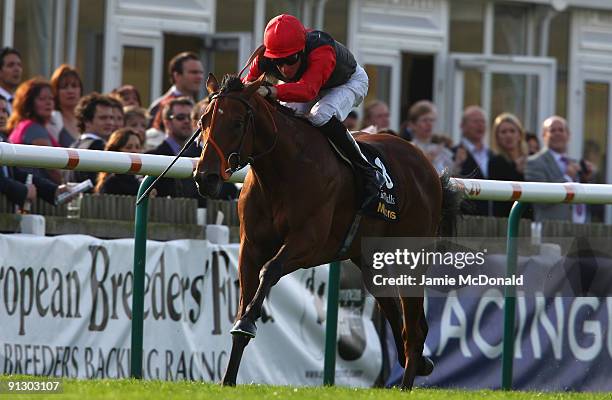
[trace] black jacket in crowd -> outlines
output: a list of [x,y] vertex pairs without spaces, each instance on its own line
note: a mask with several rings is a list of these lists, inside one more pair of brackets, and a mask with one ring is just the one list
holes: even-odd
[[99,193],[108,194],[125,195],[136,196],[140,185],[140,182],[135,175],[127,174],[107,174],[101,186]]
[[[0,193],[6,195],[10,202],[19,206],[23,206],[27,196],[27,187],[25,183],[28,174],[33,172],[31,170],[15,167],[6,167],[8,172],[8,177],[5,173],[5,169],[0,165]],[[36,174],[33,174],[33,183],[37,190],[37,195],[50,204],[54,204],[56,191],[58,187],[55,183]]]
[[[179,179],[171,178],[162,178],[155,186],[158,197],[173,197],[196,198],[200,207],[206,207],[206,199],[199,195],[195,182],[192,178]],[[170,146],[165,139],[159,146],[154,149],[147,152],[147,154],[154,154],[170,156],[176,156]],[[200,152],[194,143],[187,150],[184,155],[184,157],[200,157]]]
[[[474,158],[469,151],[466,150],[468,155],[461,168],[459,175],[460,178],[477,179],[487,179]],[[461,206],[461,209],[464,214],[470,215],[487,216],[491,215],[490,209],[491,205],[491,201],[476,201],[464,200]],[[452,148],[453,154],[456,154],[459,147],[463,147],[462,145],[458,145]],[[494,154],[491,150],[488,150],[490,161]]]

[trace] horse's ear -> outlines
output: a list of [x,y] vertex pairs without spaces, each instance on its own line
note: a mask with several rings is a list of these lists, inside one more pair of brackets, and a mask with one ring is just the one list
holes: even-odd
[[265,81],[265,73],[262,73],[257,80],[254,81],[249,84],[245,89],[244,93],[247,98],[251,97],[255,92]]
[[213,73],[209,73],[206,84],[207,89],[209,93],[209,94],[218,92],[219,88],[219,84],[216,78]]

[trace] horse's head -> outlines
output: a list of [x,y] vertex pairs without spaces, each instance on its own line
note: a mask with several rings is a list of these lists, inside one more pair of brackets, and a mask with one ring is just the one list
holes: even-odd
[[210,73],[206,84],[211,97],[211,101],[200,121],[202,132],[200,138],[203,148],[194,176],[200,194],[207,197],[216,198],[220,192],[223,182],[228,180],[232,173],[240,169],[253,160],[255,125],[255,109],[256,103],[252,98],[255,92],[263,82],[263,77],[251,84],[245,86],[238,77],[226,75],[220,87],[215,76]]

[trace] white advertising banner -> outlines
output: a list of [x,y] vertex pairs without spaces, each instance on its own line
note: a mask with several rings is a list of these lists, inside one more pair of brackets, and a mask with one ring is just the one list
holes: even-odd
[[[0,374],[31,374],[61,377],[97,378],[120,378],[129,376],[132,293],[133,240],[104,240],[82,235],[46,237],[16,234],[0,236]],[[216,245],[197,240],[178,240],[167,242],[148,241],[146,266],[143,371],[146,379],[220,381],[225,370],[231,345],[230,329],[233,323],[238,301],[237,264],[238,245]],[[246,348],[237,383],[253,382],[275,384],[322,385],[327,281],[327,265],[311,269],[298,271],[284,278],[274,287],[266,300],[256,339]],[[342,307],[340,311],[336,382],[343,385],[371,386],[380,372],[382,363],[380,343],[372,322],[357,308]]]

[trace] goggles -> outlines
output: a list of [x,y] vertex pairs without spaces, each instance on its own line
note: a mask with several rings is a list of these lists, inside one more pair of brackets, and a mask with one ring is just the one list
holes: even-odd
[[300,57],[300,52],[291,55],[283,58],[271,59],[272,63],[277,66],[288,65],[290,66],[295,64],[299,61]]

